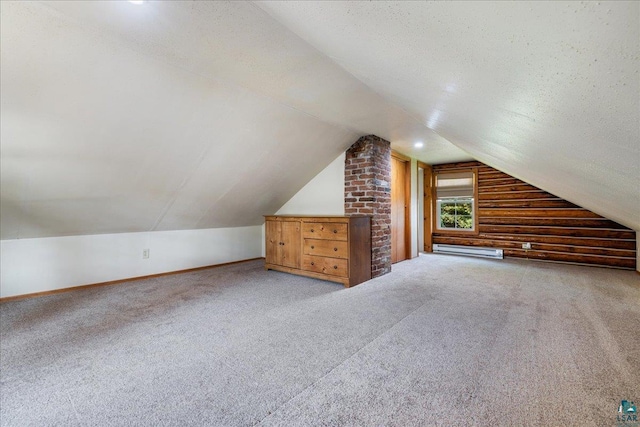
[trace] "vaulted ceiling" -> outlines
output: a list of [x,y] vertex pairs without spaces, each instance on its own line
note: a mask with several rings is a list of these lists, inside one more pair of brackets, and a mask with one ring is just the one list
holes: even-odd
[[389,2],[268,2],[259,3],[264,10],[384,97],[404,109],[439,134],[477,159],[577,204],[638,230],[640,226],[640,4],[636,2]]
[[[375,134],[390,140],[394,148],[428,163],[477,159],[635,229],[640,229],[640,81],[639,3],[375,2],[174,2],[149,0],[138,6],[129,2],[0,2],[1,30],[1,239],[141,231],[225,227],[261,224],[263,214],[272,213],[362,134]],[[417,140],[425,143],[422,149],[412,147]]]

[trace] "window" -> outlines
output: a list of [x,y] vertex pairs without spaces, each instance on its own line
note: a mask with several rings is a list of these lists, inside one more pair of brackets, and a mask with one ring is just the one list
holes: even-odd
[[436,174],[436,228],[442,230],[467,231],[472,231],[475,229],[474,202],[474,172],[469,171],[467,172],[458,172],[440,173]]

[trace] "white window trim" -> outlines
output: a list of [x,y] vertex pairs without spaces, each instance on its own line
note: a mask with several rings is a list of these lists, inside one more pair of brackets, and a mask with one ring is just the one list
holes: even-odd
[[[446,231],[467,232],[471,232],[475,231],[476,218],[475,217],[475,199],[472,197],[459,197],[455,198],[437,199],[436,202],[436,229]],[[472,228],[461,228],[441,227],[441,203],[444,201],[449,201],[452,200],[471,200],[471,210]]]

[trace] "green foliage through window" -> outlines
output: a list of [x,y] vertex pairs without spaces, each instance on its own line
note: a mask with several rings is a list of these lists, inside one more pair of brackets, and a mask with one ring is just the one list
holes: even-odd
[[473,230],[473,199],[469,198],[452,198],[450,199],[446,199],[438,200],[439,228],[444,229],[454,229]]

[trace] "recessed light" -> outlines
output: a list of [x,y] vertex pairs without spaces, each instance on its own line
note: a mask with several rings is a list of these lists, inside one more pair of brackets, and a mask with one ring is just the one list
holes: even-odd
[[133,4],[140,5],[144,3],[144,0],[128,0],[129,2]]
[[423,142],[416,142],[415,144],[414,142],[414,147],[417,148],[422,148],[424,146]]

